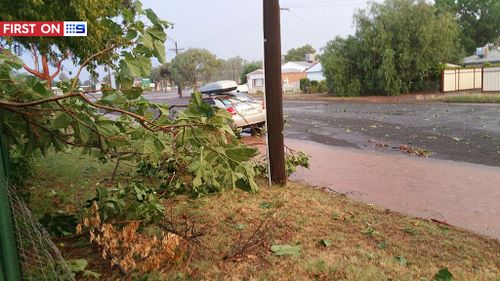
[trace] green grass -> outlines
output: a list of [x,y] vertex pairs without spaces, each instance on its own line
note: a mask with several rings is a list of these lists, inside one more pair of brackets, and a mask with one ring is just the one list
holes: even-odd
[[[442,268],[448,267],[457,280],[500,280],[500,242],[457,229],[423,220],[408,217],[376,207],[356,202],[348,198],[292,182],[286,188],[268,187],[261,181],[261,190],[257,195],[237,190],[196,199],[180,196],[166,202],[167,215],[180,227],[186,222],[204,233],[200,246],[196,248],[193,255],[186,254],[185,258],[167,272],[156,274],[158,280],[175,280],[182,275],[184,280],[433,280],[434,274]],[[113,164],[103,165],[89,157],[80,155],[75,151],[68,154],[51,154],[37,161],[35,168],[36,177],[30,182],[31,190],[35,194],[30,205],[38,214],[59,208],[78,211],[80,200],[93,196],[95,187],[103,184],[112,172]],[[103,274],[100,280],[119,280],[119,271],[109,268],[109,262],[102,259],[96,248],[76,238],[57,244],[68,259],[87,259],[89,263],[88,269]],[[268,220],[259,244],[229,259],[224,259],[251,237],[262,221]],[[270,250],[273,245],[300,245],[300,256],[277,256]],[[131,169],[123,166],[120,181],[126,181]],[[328,245],[320,242],[326,240]]]
[[478,94],[476,95],[468,95],[452,96],[441,98],[440,100],[445,102],[452,103],[500,103],[500,94]]
[[[95,195],[96,188],[107,185],[111,177],[115,164],[111,163],[104,164],[98,161],[93,157],[86,155],[82,155],[78,149],[67,153],[50,153],[46,156],[38,159],[33,163],[34,171],[34,175],[28,182],[27,187],[24,191],[29,193],[29,203],[34,215],[38,218],[49,212],[62,211],[77,212],[79,207],[83,205],[85,201],[91,198]],[[124,163],[119,168],[117,174],[119,178],[127,178],[131,168]]]

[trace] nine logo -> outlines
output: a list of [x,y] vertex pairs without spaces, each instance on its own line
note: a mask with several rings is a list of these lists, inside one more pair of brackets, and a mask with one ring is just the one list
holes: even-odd
[[64,22],[64,36],[87,36],[87,22],[75,21],[72,21],[68,22]]

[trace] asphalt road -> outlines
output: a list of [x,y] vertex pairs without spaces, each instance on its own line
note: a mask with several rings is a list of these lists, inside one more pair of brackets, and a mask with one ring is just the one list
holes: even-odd
[[285,137],[295,139],[312,141],[328,145],[382,151],[389,153],[403,153],[399,147],[403,144],[407,144],[433,152],[431,158],[442,159],[481,164],[491,166],[500,166],[500,105],[425,103],[395,104],[376,104],[323,102],[285,101],[285,116],[288,126],[285,131]]
[[[396,154],[402,154],[400,147],[403,144],[425,149],[432,153],[431,158],[473,163],[500,167],[500,104],[452,104],[432,102],[393,103],[374,103],[319,101],[290,101],[284,100],[284,109],[287,126],[285,130],[285,137],[293,139],[306,140],[333,146],[355,148],[365,150],[373,150]],[[177,105],[188,104],[190,94],[186,92],[183,99],[178,98],[176,92],[147,94],[146,98],[152,101]]]

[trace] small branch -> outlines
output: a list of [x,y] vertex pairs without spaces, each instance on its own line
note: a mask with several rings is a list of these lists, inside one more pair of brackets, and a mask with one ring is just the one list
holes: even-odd
[[116,161],[116,162],[112,175],[110,182],[112,185],[115,181],[116,174],[120,163],[120,159],[119,157]]
[[92,55],[85,60],[83,62],[77,72],[75,77],[74,78],[71,89],[74,90],[79,77],[84,68],[94,59],[112,50],[121,46],[123,45],[119,44],[114,44]]
[[80,96],[80,93],[72,93],[67,95],[59,96],[55,96],[50,98],[39,100],[28,102],[20,103],[4,101],[0,101],[0,105],[12,107],[27,107],[39,105],[44,103],[53,102],[73,97],[77,97]]

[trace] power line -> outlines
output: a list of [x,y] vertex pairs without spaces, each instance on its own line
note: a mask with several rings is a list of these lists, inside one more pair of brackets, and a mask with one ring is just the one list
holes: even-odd
[[319,8],[338,7],[349,7],[358,6],[362,4],[366,4],[369,2],[365,1],[346,1],[342,2],[322,1],[318,1],[314,2],[303,2],[289,3],[288,6],[294,8],[294,9],[311,8]]
[[297,15],[294,11],[289,9],[288,12],[307,25],[308,25],[317,32],[327,37],[330,37],[330,35],[325,32],[311,23],[305,20],[301,17]]
[[[227,36],[228,33],[232,34],[233,37],[235,33],[243,31],[241,27],[243,26],[245,30],[254,25],[256,21],[260,20],[260,15],[257,11],[252,13],[248,16],[240,20],[235,23],[229,25],[229,27],[221,31],[215,35],[211,35],[199,40],[195,41],[186,45],[191,46],[201,46],[209,44],[213,44],[215,42],[220,41],[224,39],[230,38],[232,36]],[[243,23],[248,22],[247,25]]]

